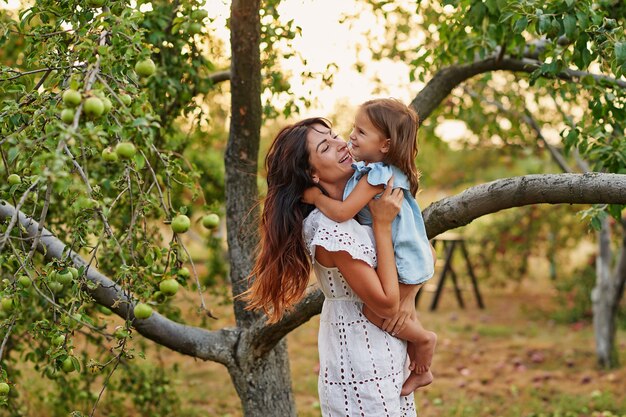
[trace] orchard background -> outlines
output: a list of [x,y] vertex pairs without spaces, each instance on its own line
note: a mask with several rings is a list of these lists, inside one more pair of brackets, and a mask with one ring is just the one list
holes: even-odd
[[[198,1],[22,1],[16,8],[0,8],[0,147],[1,165],[0,244],[1,288],[0,401],[5,415],[34,415],[44,408],[47,415],[174,415],[180,406],[168,368],[142,360],[145,350],[165,349],[225,366],[245,416],[296,415],[286,336],[320,312],[322,296],[314,286],[297,308],[274,326],[233,298],[246,289],[256,246],[263,173],[257,168],[267,145],[279,127],[314,110],[334,120],[339,130],[347,132],[355,106],[345,102],[326,109],[316,90],[332,89],[340,67],[335,63],[318,72],[294,44],[317,33],[304,33],[297,19],[285,19],[282,7],[290,1],[233,0],[226,24],[211,14],[215,3]],[[341,16],[341,24],[354,29],[367,17],[368,27],[345,53],[356,56],[352,69],[362,74],[379,64],[404,64],[409,102],[422,119],[418,165],[423,172],[422,187],[430,191],[419,196],[430,238],[464,225],[481,280],[493,287],[517,285],[535,276],[534,261],[544,259],[549,267],[539,272],[554,293],[566,298],[558,320],[593,320],[596,364],[601,369],[618,367],[620,310],[626,275],[626,242],[623,209],[626,199],[626,143],[624,139],[626,71],[625,5],[620,0],[551,2],[494,0],[402,1],[354,0],[354,9]],[[385,71],[373,77],[371,95],[387,94]],[[536,203],[586,204],[556,210]],[[440,129],[446,125],[461,131],[453,140]],[[598,410],[617,411],[618,401]],[[230,30],[229,41],[219,34]]]

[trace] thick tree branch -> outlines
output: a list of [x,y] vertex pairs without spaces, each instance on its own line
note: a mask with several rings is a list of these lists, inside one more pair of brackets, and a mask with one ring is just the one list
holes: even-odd
[[229,81],[231,77],[231,73],[230,70],[223,70],[225,71],[221,71],[213,73],[209,75],[208,79],[214,85],[224,81]]
[[459,194],[437,201],[424,210],[423,214],[429,238],[433,238],[445,231],[466,225],[477,218],[505,209],[543,203],[554,204],[626,204],[626,174],[586,173],[584,174],[557,174],[531,175],[502,179],[472,187]]
[[[234,329],[222,329],[218,331],[211,331],[174,322],[155,312],[148,320],[134,320],[133,327],[145,337],[180,353],[201,359],[214,361],[227,365],[233,360],[232,354],[237,340],[239,331]],[[98,284],[95,289],[85,288],[98,304],[108,307],[120,317],[134,319],[133,310],[135,302],[127,297],[121,287],[91,266],[87,269],[87,279],[93,283]],[[46,228],[42,228],[39,244],[37,250],[45,255],[46,259],[60,259],[67,255],[68,247]],[[18,220],[30,239],[35,239],[38,233],[39,223],[18,211]],[[11,218],[16,214],[15,207],[4,201],[0,201],[0,219]],[[79,254],[72,252],[70,257],[75,267],[88,266]]]
[[[494,58],[487,59],[464,65],[453,65],[442,69],[436,73],[426,86],[413,100],[410,105],[418,114],[421,121],[425,120],[440,104],[450,93],[453,89],[468,79],[480,74],[500,70],[531,73],[540,68],[542,62],[536,60],[524,58],[520,59],[506,58],[500,60]],[[590,76],[598,82],[606,83],[615,87],[626,88],[626,81],[616,79],[603,75],[592,74],[587,72],[568,69],[556,75],[561,79],[568,81],[576,81],[586,76]]]
[[324,298],[323,294],[315,284],[310,290],[304,298],[287,314],[277,323],[271,325],[267,325],[265,316],[260,319],[251,327],[246,332],[246,338],[251,341],[249,347],[253,355],[257,357],[263,356],[268,352],[287,334],[307,321],[312,317],[320,313]]

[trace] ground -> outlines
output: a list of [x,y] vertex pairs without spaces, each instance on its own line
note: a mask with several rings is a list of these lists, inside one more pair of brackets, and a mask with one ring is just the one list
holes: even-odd
[[[439,309],[434,312],[428,311],[431,294],[424,294],[418,307],[422,322],[440,336],[433,368],[436,381],[430,386],[415,393],[420,417],[468,416],[553,416],[574,417],[592,416],[594,411],[626,417],[626,367],[608,372],[597,369],[594,351],[593,330],[590,323],[560,324],[551,321],[547,312],[555,307],[556,296],[547,288],[541,288],[531,281],[508,289],[492,290],[483,287],[486,310],[476,308],[469,292],[464,292],[467,308],[459,309],[450,288],[444,291]],[[229,417],[241,416],[238,399],[225,369],[215,363],[200,363],[173,353],[166,353],[181,365],[177,380],[179,390],[187,396],[187,404],[201,415]],[[293,383],[299,417],[320,416],[317,398],[317,335],[318,319],[314,318],[287,336]],[[618,334],[620,357],[626,362],[626,331]],[[229,321],[225,316],[219,321]]]
[[[460,309],[449,286],[444,290],[439,308],[433,312],[428,310],[432,295],[425,287],[418,309],[422,323],[440,336],[433,366],[435,383],[415,393],[419,417],[463,417],[486,416],[511,417],[626,417],[626,367],[605,371],[597,368],[594,350],[593,330],[589,322],[562,324],[551,320],[550,311],[561,308],[551,283],[528,280],[505,289],[490,289],[485,283],[481,283],[486,309],[478,309],[469,291],[463,292],[467,308]],[[147,342],[146,360],[137,358],[137,364],[144,366],[164,366],[170,376],[171,386],[182,402],[177,417],[242,417],[240,403],[226,369],[219,364],[199,361]],[[288,341],[293,386],[299,417],[318,417],[320,413],[317,397],[317,340],[318,316],[289,334]],[[207,303],[220,318],[207,324],[212,330],[234,325],[231,305],[219,305],[207,293]],[[23,364],[24,377],[19,383],[20,389],[41,390],[49,386],[49,381],[33,370],[30,361]],[[197,294],[182,289],[176,296],[176,304],[183,308],[183,316],[192,323],[197,316]],[[617,336],[619,352],[622,362],[626,362],[626,331],[620,330]],[[30,403],[27,408],[41,412],[40,417],[51,416],[49,409],[45,404]],[[106,393],[95,416],[106,415]],[[141,415],[129,405],[128,415]],[[142,337],[134,334],[133,338],[138,342]],[[32,397],[25,393],[23,400]],[[92,389],[99,391],[101,384]]]

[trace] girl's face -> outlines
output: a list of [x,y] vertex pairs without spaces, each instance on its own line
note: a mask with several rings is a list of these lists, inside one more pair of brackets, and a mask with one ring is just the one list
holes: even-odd
[[314,182],[324,185],[339,185],[349,179],[354,172],[351,166],[353,161],[345,141],[330,129],[320,124],[315,124],[309,131],[307,137],[307,146],[309,153],[309,162],[312,169],[312,175]]
[[357,112],[355,119],[354,126],[350,136],[352,147],[351,152],[355,159],[366,162],[379,162],[383,161],[385,155],[389,149],[390,139],[384,137],[382,133],[373,125],[365,112],[362,109]]

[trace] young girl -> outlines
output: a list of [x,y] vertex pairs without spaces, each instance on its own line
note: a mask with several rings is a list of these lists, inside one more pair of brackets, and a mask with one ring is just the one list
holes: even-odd
[[352,165],[355,171],[344,190],[344,201],[335,200],[324,195],[318,187],[310,188],[305,192],[303,201],[314,205],[333,221],[343,222],[356,216],[360,224],[372,225],[371,215],[366,204],[379,193],[393,175],[395,188],[402,188],[404,195],[402,207],[392,226],[392,237],[400,285],[401,310],[414,319],[405,327],[397,320],[381,320],[365,307],[364,314],[375,324],[409,342],[408,350],[411,361],[412,373],[403,386],[403,395],[433,381],[430,369],[436,343],[436,334],[424,329],[415,316],[415,297],[421,285],[434,274],[434,252],[428,240],[420,208],[414,198],[418,188],[418,173],[414,162],[417,154],[416,138],[418,124],[417,115],[410,109],[395,99],[376,99],[364,103],[358,110],[350,137],[353,157],[360,162]]

